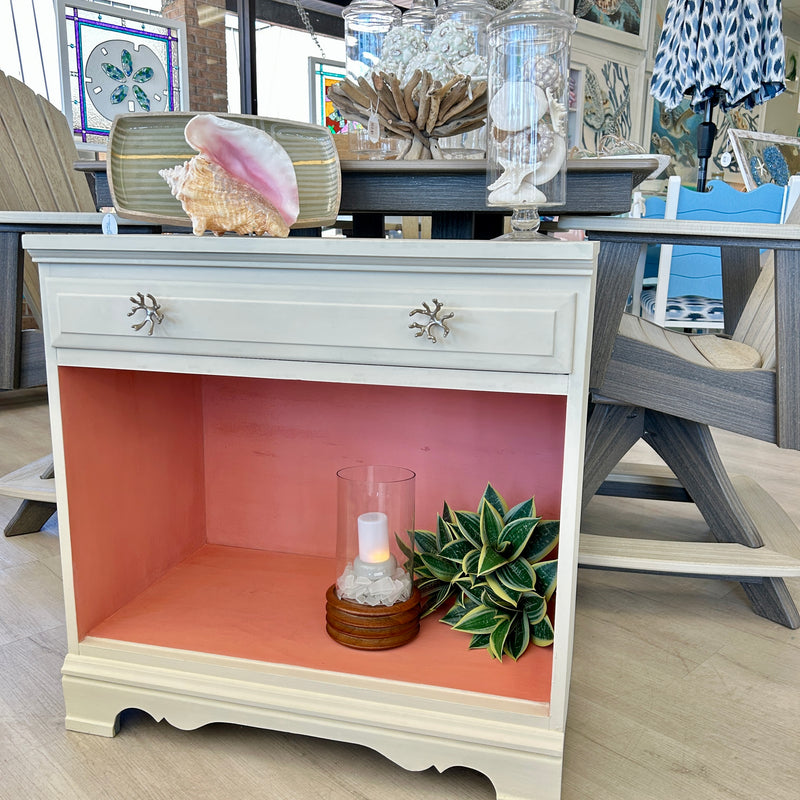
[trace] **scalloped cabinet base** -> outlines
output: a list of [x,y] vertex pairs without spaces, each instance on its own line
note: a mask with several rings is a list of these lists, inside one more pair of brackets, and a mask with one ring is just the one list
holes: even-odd
[[[373,748],[409,771],[466,765],[491,779],[499,800],[558,800],[571,659],[589,336],[597,248],[589,242],[520,243],[165,236],[25,236],[24,245],[40,265],[69,650],[62,671],[68,730],[113,737],[123,710],[136,707],[183,730],[224,721],[348,742]],[[457,508],[472,506],[488,480],[516,503],[535,492],[538,512],[561,520],[557,593],[549,611],[555,630],[554,644],[497,665],[485,651],[467,651],[467,638],[428,618],[414,641],[393,651],[365,652],[339,646],[325,634],[325,591],[335,577],[335,470],[357,461],[401,464],[417,471],[417,527],[431,527],[444,498]],[[416,337],[409,317],[424,304],[443,306],[451,333]],[[164,319],[136,329],[136,298],[152,296]]]

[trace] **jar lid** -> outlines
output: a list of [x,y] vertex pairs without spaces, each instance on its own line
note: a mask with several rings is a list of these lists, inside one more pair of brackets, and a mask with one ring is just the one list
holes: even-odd
[[351,0],[350,4],[342,10],[342,16],[345,17],[355,13],[368,12],[375,12],[388,14],[400,20],[401,10],[388,0]]
[[571,32],[577,28],[577,20],[575,16],[564,11],[550,0],[517,0],[510,7],[496,16],[489,24],[488,29],[493,30],[504,27],[528,24],[540,24],[565,29]]

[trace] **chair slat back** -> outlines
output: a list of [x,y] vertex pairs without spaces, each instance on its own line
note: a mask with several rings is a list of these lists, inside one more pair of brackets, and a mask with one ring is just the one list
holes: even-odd
[[85,176],[75,173],[73,165],[78,156],[67,121],[60,111],[19,81],[0,72],[0,194],[3,210],[26,211],[96,211]]
[[[759,277],[748,299],[732,337],[732,338],[754,347],[762,356],[762,366],[767,369],[776,369],[775,298],[774,291],[774,255],[771,251],[766,258]],[[800,224],[800,203],[796,203],[787,214],[784,221],[789,224]]]
[[749,297],[732,337],[734,340],[742,342],[756,349],[762,355],[762,368],[775,370],[776,362],[775,302],[774,291],[774,265],[771,253],[762,268],[761,273]]

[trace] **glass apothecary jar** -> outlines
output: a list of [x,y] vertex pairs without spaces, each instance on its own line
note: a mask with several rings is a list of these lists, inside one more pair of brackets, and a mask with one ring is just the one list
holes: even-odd
[[436,4],[434,0],[413,0],[411,7],[402,13],[402,24],[403,26],[416,28],[425,34],[430,34],[434,28]]
[[358,78],[368,76],[379,62],[384,38],[391,27],[401,23],[401,11],[388,0],[353,0],[343,11],[345,34],[346,77],[356,83]]
[[335,583],[328,589],[326,600],[326,622],[329,635],[343,645],[360,649],[386,649],[405,644],[416,636],[419,630],[420,594],[413,581],[415,473],[407,468],[384,465],[364,465],[344,468],[337,472],[337,550]]
[[[436,10],[436,21],[437,27],[448,21],[468,31],[473,35],[475,43],[475,53],[482,58],[487,58],[487,26],[498,11],[485,0],[441,0]],[[481,74],[477,71],[470,71],[470,74]]]
[[575,17],[561,10],[549,0],[518,0],[508,9],[494,18],[488,28],[489,64],[489,83],[487,161],[488,206],[513,208],[510,239],[538,237],[539,209],[562,205],[566,198],[567,119],[570,46],[572,34],[576,26]]

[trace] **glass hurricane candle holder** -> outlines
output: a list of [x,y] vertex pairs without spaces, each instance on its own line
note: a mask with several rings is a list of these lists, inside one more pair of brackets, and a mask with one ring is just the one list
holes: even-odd
[[404,644],[414,638],[419,631],[420,594],[413,584],[414,472],[401,467],[387,466],[354,466],[337,471],[337,548],[336,583],[329,588],[326,598],[326,620],[328,634],[339,643],[361,649],[387,649]]
[[562,11],[549,0],[518,0],[509,9],[494,18],[488,28],[489,64],[489,81],[487,163],[487,205],[512,209],[511,233],[501,238],[526,239],[539,237],[539,209],[562,205],[566,198],[567,108],[570,42],[577,23],[575,17]]

